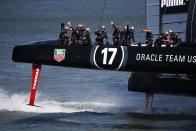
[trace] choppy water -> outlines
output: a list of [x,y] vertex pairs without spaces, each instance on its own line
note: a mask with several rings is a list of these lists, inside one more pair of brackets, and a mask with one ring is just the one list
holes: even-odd
[[[48,0],[41,1],[21,0],[17,1],[11,0],[1,0],[0,3],[0,131],[25,130],[30,130],[34,131],[41,130],[68,130],[94,130],[114,131],[139,130],[160,130],[158,131],[167,130],[189,130],[193,131],[196,130],[196,109],[195,98],[160,95],[155,96],[154,104],[153,115],[146,114],[145,107],[144,94],[140,93],[128,92],[127,89],[130,73],[120,72],[103,71],[56,67],[44,66],[43,65],[36,104],[42,107],[31,107],[27,105],[29,97],[29,92],[31,84],[31,64],[21,64],[12,62],[11,58],[12,50],[15,45],[30,43],[34,41],[53,39],[57,38],[59,31],[59,26],[61,22],[65,22],[70,20],[76,27],[77,23],[82,23],[90,27],[92,32],[92,37],[94,38],[93,33],[101,23],[100,19],[104,1],[90,0],[60,0],[56,1]],[[106,0],[106,6],[102,23],[106,25],[109,35],[111,36],[112,29],[110,26],[111,19],[121,26],[128,22],[134,25],[136,29],[136,39],[143,42],[143,34],[138,32],[145,26],[145,0]]]

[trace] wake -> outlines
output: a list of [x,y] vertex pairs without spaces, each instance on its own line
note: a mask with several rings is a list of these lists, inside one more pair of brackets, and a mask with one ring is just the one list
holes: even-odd
[[114,110],[119,108],[119,106],[117,105],[107,103],[95,102],[60,102],[53,100],[45,100],[43,101],[39,100],[39,97],[40,93],[38,93],[37,98],[36,104],[41,107],[35,107],[27,105],[29,101],[29,94],[25,94],[21,93],[19,94],[15,94],[9,95],[9,93],[4,90],[0,88],[0,111],[15,111],[24,112],[43,113],[64,113],[83,112],[95,112],[99,113],[106,112],[111,112],[111,110],[115,111]]
[[[22,93],[10,94],[4,90],[0,88],[0,112],[7,111],[19,112],[40,113],[67,113],[84,112],[105,113],[118,113],[122,114],[127,113],[140,113],[145,114],[147,113],[145,109],[137,106],[131,105],[120,105],[110,102],[112,103],[105,103],[96,101],[92,102],[64,102],[53,100],[40,100],[39,97],[42,94],[38,92],[36,100],[36,105],[41,107],[39,107],[31,106],[27,105],[29,101],[29,94]],[[196,115],[196,108],[191,107],[183,108],[174,107],[174,108],[168,107],[170,108],[164,107],[165,108],[159,107],[158,108],[154,108],[153,114],[192,114]]]

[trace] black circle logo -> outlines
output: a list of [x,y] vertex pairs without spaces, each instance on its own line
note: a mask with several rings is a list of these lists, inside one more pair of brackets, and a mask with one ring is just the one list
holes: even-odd
[[122,67],[124,59],[124,49],[121,45],[121,47],[110,47],[100,46],[96,46],[93,51],[93,59],[92,57],[93,61],[93,65],[97,67],[98,68],[103,69],[107,69],[118,70]]

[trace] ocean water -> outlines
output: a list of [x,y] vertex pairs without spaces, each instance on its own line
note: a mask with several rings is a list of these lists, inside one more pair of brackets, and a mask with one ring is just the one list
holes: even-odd
[[37,131],[51,131],[55,130],[62,131],[126,131],[134,130],[143,131],[147,130],[164,131],[176,131],[180,130],[187,131],[196,131],[196,109],[195,98],[163,95],[156,95],[154,99],[153,107],[153,114],[148,114],[145,109],[145,97],[143,93],[128,92],[128,79],[132,74],[128,72],[121,72],[93,70],[69,68],[46,66],[42,67],[41,75],[36,102],[39,107],[34,107],[28,106],[29,94],[31,83],[31,64],[15,63],[11,60],[12,50],[15,45],[26,44],[42,40],[46,40],[57,39],[60,28],[60,23],[70,21],[76,26],[79,22],[91,28],[91,35],[93,40],[96,37],[92,34],[101,24],[106,25],[110,40],[111,39],[112,29],[109,22],[112,20],[118,25],[122,26],[128,22],[135,26],[136,38],[137,41],[144,41],[144,34],[140,34],[140,30],[145,27],[145,0],[106,0],[104,5],[104,0],[57,0],[59,1],[47,0],[40,1],[36,0],[9,0],[1,0],[0,3],[0,131],[21,131],[26,130]]

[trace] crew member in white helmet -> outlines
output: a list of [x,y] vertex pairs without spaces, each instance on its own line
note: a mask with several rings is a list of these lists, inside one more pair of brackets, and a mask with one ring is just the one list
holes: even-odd
[[177,45],[181,44],[181,37],[177,34],[172,31],[172,29],[170,29],[169,32],[169,38],[171,42],[172,45],[175,46],[179,46]]
[[106,30],[106,27],[103,25],[102,25],[99,30],[95,32],[96,37],[95,42],[95,44],[99,45],[103,45],[105,40],[105,44],[106,43],[108,38]]

